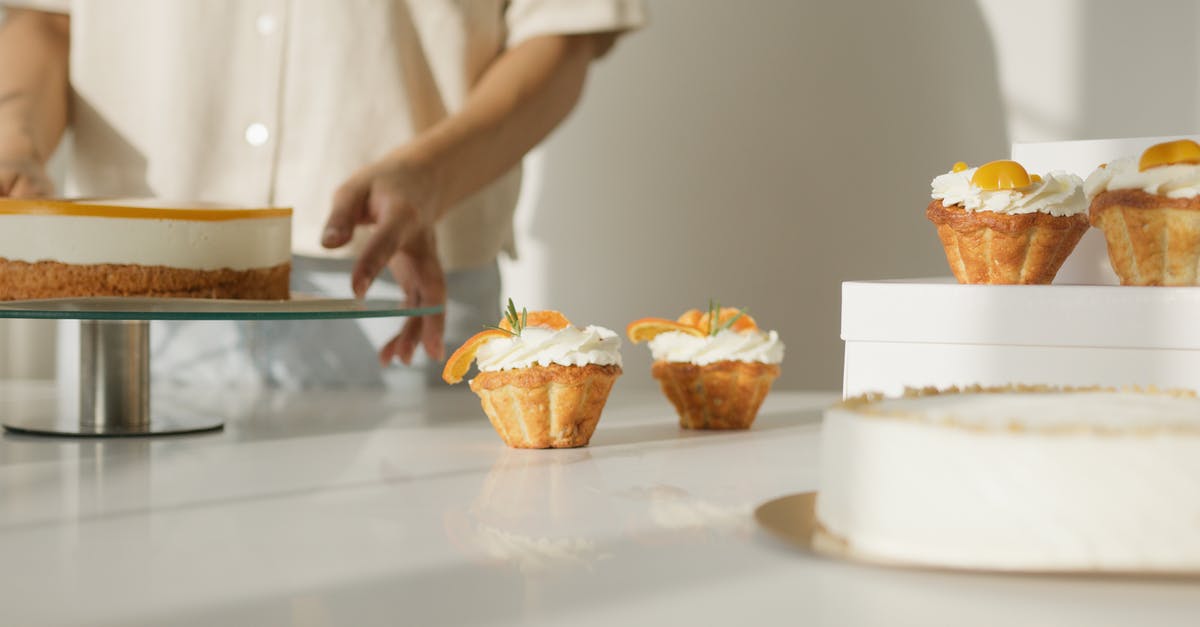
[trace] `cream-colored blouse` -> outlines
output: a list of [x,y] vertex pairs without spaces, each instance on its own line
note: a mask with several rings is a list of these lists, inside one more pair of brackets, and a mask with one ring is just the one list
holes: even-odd
[[[641,26],[645,19],[642,0],[21,0],[2,3],[71,13],[71,69],[74,143],[65,195],[140,196],[295,207],[293,249],[299,254],[330,255],[318,243],[334,190],[356,169],[374,160],[461,107],[472,85],[503,50],[538,35],[621,31]],[[519,166],[448,213],[438,226],[439,246],[447,270],[488,264],[502,250],[512,251],[512,218],[520,183]],[[335,254],[352,254],[354,246]]]

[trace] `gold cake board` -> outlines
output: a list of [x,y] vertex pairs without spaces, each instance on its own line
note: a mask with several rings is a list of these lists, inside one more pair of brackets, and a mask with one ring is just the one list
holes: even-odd
[[953,573],[994,574],[1050,577],[1123,579],[1136,578],[1141,579],[1200,580],[1200,570],[1182,571],[1111,571],[1068,569],[1042,570],[997,568],[993,569],[970,568],[899,561],[856,552],[845,540],[826,532],[816,519],[815,510],[817,492],[807,492],[781,497],[764,503],[755,510],[755,517],[760,526],[776,539],[807,554],[848,562],[882,567]]

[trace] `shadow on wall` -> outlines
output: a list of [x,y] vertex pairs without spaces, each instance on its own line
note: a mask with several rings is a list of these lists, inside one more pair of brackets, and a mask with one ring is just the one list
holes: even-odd
[[[976,163],[1005,156],[1008,150],[992,42],[975,3],[846,1],[762,2],[750,10],[738,3],[706,0],[693,2],[651,2],[651,27],[626,39],[593,72],[585,100],[573,118],[544,146],[532,196],[519,223],[531,225],[519,236],[526,246],[544,252],[544,259],[519,260],[508,273],[511,288],[535,281],[546,302],[582,320],[620,329],[631,319],[648,315],[672,316],[714,297],[729,305],[746,305],[764,327],[777,329],[789,347],[779,387],[840,388],[842,351],[839,329],[840,281],[848,279],[911,277],[948,274],[937,237],[924,217],[930,179],[959,159]],[[651,385],[648,350],[627,346],[624,385]]]
[[1082,65],[1081,106],[1078,139],[1125,137],[1165,136],[1197,133],[1197,79],[1198,57],[1196,27],[1200,18],[1200,7],[1192,0],[1157,0],[1133,4],[1121,0],[1089,0],[1081,5],[1081,56],[1088,61]]

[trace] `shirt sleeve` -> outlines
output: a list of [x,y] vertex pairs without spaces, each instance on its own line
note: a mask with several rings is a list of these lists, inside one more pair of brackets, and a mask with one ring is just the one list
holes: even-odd
[[54,13],[70,14],[70,0],[0,0],[0,10],[5,9],[28,9]]
[[531,38],[544,35],[552,35],[623,32],[640,28],[646,24],[646,12],[643,0],[510,0],[505,11],[507,33],[506,46],[511,48]]

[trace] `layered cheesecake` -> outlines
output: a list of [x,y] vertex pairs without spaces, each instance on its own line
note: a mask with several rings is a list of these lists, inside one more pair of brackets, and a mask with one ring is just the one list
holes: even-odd
[[856,397],[825,412],[816,517],[824,533],[852,555],[871,560],[950,568],[1027,571],[1200,572],[1200,399],[1189,393],[1101,389],[1063,390],[1017,386],[1012,388],[913,392],[903,398]]
[[0,300],[109,296],[138,296],[281,300],[288,298],[291,261],[291,208],[252,209],[190,204],[186,206],[144,200],[70,201],[32,199],[0,199]]

